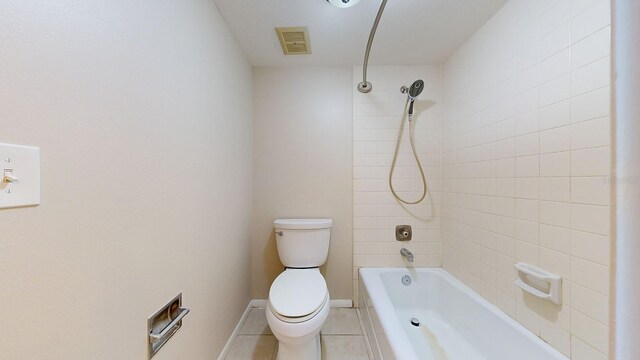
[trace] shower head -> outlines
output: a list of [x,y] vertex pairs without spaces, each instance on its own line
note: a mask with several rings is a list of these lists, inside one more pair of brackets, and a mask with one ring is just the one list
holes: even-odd
[[402,86],[400,91],[407,94],[409,103],[409,109],[408,113],[410,121],[412,117],[414,108],[414,102],[416,97],[423,91],[424,87],[424,81],[419,79],[419,80],[414,81],[410,87]]
[[339,8],[345,8],[350,7],[357,4],[360,0],[326,0],[330,3],[335,6]]
[[422,80],[417,80],[409,87],[408,92],[408,94],[411,99],[412,100],[416,98],[422,91],[424,87],[424,81]]

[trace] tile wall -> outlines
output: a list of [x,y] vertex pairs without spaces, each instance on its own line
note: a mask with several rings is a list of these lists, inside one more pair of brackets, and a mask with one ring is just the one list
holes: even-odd
[[[442,198],[442,227],[443,267],[571,359],[606,359],[608,351],[609,251],[610,97],[610,2],[606,0],[511,0],[443,65],[444,98],[446,114],[443,124],[442,153]],[[558,306],[537,299],[515,287],[514,264],[520,261],[534,264],[563,276],[563,304]]]
[[[373,85],[374,90],[367,94],[358,93],[356,86],[361,81],[362,67],[354,67],[353,76],[353,215],[354,224],[353,237],[353,279],[354,299],[357,299],[358,268],[363,266],[372,267],[396,266],[441,267],[440,195],[441,187],[441,125],[444,113],[442,103],[442,74],[440,66],[370,66],[368,79]],[[416,102],[415,138],[416,148],[426,173],[429,192],[426,200],[417,205],[401,206],[389,192],[388,177],[406,97],[399,89],[404,85],[408,86],[417,79],[424,79],[425,89]],[[394,185],[398,193],[409,200],[419,198],[422,193],[422,182],[409,145],[408,128],[406,124],[394,177]],[[408,224],[413,227],[413,239],[406,243],[395,241],[395,225]],[[411,264],[404,261],[399,252],[403,246],[415,253],[415,262]]]

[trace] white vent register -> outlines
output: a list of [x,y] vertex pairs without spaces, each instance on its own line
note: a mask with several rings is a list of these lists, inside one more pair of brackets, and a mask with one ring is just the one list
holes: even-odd
[[275,29],[283,51],[284,55],[290,55],[311,54],[310,40],[308,28],[306,27],[276,27]]
[[40,204],[40,149],[36,147],[6,144],[0,144],[0,208],[9,208],[36,205]]
[[561,295],[562,287],[561,289],[562,278],[559,276],[529,264],[522,262],[515,264],[518,279],[514,283],[525,291],[533,295],[542,299],[548,300],[559,306],[562,302]]

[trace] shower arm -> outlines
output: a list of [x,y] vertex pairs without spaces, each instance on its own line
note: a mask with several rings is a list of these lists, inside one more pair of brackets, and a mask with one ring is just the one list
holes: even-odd
[[367,71],[369,56],[374,37],[380,20],[387,2],[387,0],[382,0],[369,36],[366,49],[364,58],[363,71],[363,81],[357,85],[358,90],[363,93],[367,93],[371,91],[372,87],[371,83],[367,81]]

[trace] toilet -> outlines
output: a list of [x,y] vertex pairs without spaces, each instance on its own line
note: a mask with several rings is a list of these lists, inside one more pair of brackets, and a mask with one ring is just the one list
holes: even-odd
[[324,277],[320,273],[319,267],[325,263],[328,255],[332,219],[276,219],[274,223],[278,253],[285,270],[275,279],[270,288],[266,312],[267,321],[273,333],[278,340],[277,360],[320,360],[320,330],[330,311],[330,298]]

